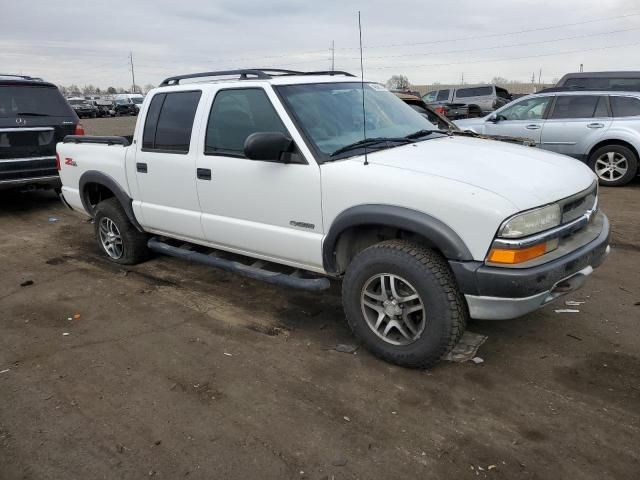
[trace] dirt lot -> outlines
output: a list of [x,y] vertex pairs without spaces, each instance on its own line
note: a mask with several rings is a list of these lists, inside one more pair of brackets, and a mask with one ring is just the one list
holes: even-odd
[[[613,253],[574,299],[586,302],[573,314],[555,314],[553,305],[517,321],[472,323],[470,329],[490,336],[479,352],[483,365],[446,363],[430,371],[412,371],[385,364],[361,349],[355,355],[333,351],[335,344],[353,342],[343,320],[337,285],[327,294],[302,293],[258,283],[229,274],[168,258],[157,258],[127,270],[109,263],[97,251],[90,222],[63,208],[51,193],[7,194],[0,196],[0,465],[0,479],[57,479],[224,478],[397,479],[424,478],[461,479],[637,479],[640,464],[640,181],[627,188],[603,189],[600,202],[613,221]],[[84,120],[89,133],[123,133],[133,119]]]

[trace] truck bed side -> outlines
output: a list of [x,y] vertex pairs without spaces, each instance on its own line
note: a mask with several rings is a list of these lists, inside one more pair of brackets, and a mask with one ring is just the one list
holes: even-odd
[[[91,214],[85,207],[82,200],[81,179],[92,176],[90,171],[110,178],[126,194],[131,198],[131,192],[127,178],[126,163],[127,155],[132,154],[131,148],[123,137],[89,137],[80,142],[69,141],[69,136],[66,141],[57,145],[57,152],[60,164],[60,177],[62,184],[62,192],[66,201],[73,209]],[[107,138],[113,140],[118,138],[122,140],[109,142]]]

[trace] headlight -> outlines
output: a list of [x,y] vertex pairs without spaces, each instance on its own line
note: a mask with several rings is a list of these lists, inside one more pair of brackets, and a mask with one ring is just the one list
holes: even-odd
[[503,238],[519,238],[534,234],[560,225],[561,221],[560,205],[554,204],[528,211],[513,217],[504,223],[498,233],[498,237]]

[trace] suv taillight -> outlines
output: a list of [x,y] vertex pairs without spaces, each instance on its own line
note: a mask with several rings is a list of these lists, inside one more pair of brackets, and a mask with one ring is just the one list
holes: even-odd
[[439,106],[434,109],[435,111],[436,112],[442,115],[446,115],[446,107],[444,106]]
[[82,125],[82,124],[79,123],[75,125],[74,135],[85,135],[85,131]]
[[61,168],[60,158],[57,152],[56,154],[56,168],[58,172],[59,170],[60,172]]

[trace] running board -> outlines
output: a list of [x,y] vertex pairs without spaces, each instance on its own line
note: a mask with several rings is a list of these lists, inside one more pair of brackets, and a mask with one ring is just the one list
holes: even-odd
[[153,236],[148,242],[148,248],[154,252],[202,264],[232,272],[254,279],[263,281],[268,283],[281,285],[293,288],[316,291],[324,290],[330,287],[329,278],[323,277],[303,278],[301,270],[293,270],[290,274],[263,269],[270,263],[260,260],[253,260],[253,264],[249,265],[230,259],[222,258],[214,253],[207,254],[194,251],[191,245],[174,246],[164,242]]

